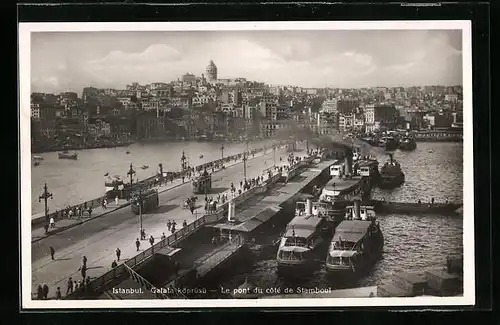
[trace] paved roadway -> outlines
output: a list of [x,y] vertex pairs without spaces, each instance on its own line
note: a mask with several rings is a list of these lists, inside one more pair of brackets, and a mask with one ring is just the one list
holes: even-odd
[[[69,275],[75,280],[81,280],[79,269],[82,264],[83,255],[87,257],[87,276],[94,278],[103,274],[111,268],[111,263],[116,259],[115,252],[116,248],[120,248],[122,261],[132,257],[136,255],[135,241],[139,234],[139,217],[133,214],[128,207],[113,212],[104,217],[91,220],[83,224],[46,238],[32,244],[32,292],[35,293],[38,284],[46,283],[49,287],[49,297],[54,296],[59,285],[64,297],[66,290],[66,285]],[[184,219],[189,224],[197,217],[181,207],[185,199],[193,194],[190,182],[173,189],[159,194],[160,198],[160,207],[153,213],[143,215],[143,225],[148,239],[151,234],[159,241],[163,231],[168,236],[166,225],[167,220],[175,220],[179,229]],[[243,179],[243,164],[237,164],[219,172],[213,175],[212,186],[212,193],[227,191],[232,181],[238,189],[239,181]],[[247,177],[250,178],[262,175],[263,170],[273,166],[273,151],[267,154],[247,161]],[[276,160],[278,165],[280,156],[286,162],[286,154],[284,150],[276,151]],[[55,261],[51,260],[49,250],[51,246],[55,249]],[[141,241],[141,250],[150,246],[149,241]],[[205,211],[200,203],[198,210],[201,215]],[[197,202],[204,202],[202,194]]]

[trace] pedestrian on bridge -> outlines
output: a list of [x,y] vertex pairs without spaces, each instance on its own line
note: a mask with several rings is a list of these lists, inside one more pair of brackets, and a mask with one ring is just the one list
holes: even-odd
[[67,295],[73,292],[73,282],[72,277],[69,277],[67,284],[67,288],[66,295]]
[[152,234],[149,239],[149,241],[152,247],[154,244],[155,239],[154,238]]
[[43,298],[43,288],[41,284],[39,284],[37,288],[37,298],[38,300],[42,300]]
[[55,228],[55,222],[53,217],[51,217],[49,222],[50,228]]
[[84,279],[86,278],[86,273],[87,267],[85,263],[80,269],[83,280]]
[[167,224],[167,228],[170,232],[171,229],[171,227],[172,223],[171,220],[168,220]]
[[50,247],[50,251],[51,259],[54,260],[55,260],[54,257],[55,251],[53,247],[51,245]]
[[164,232],[163,231],[161,238],[162,241],[166,239],[166,236]]
[[117,260],[114,260],[111,265],[112,269],[116,268],[118,265],[116,261]]
[[87,260],[86,256],[83,256],[82,261],[84,266],[86,267]]
[[43,293],[43,299],[47,300],[46,299],[48,298],[49,288],[47,284],[45,282],[42,287]]
[[118,247],[116,250],[116,252],[117,260],[120,261],[121,251]]
[[56,294],[56,300],[60,300],[62,299],[62,295],[61,292],[60,287],[57,287]]
[[140,251],[140,242],[138,237],[136,240],[136,244],[135,242],[137,250],[138,251]]
[[184,220],[182,225],[184,229],[184,227],[187,227],[187,223],[186,220]]
[[141,229],[141,233],[140,231],[141,236],[141,240],[145,240],[146,238],[146,236],[145,229]]
[[115,198],[115,203],[117,207],[119,204],[119,199],[117,195]]

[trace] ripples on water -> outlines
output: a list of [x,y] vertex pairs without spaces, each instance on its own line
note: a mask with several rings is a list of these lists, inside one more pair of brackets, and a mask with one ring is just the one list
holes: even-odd
[[[221,143],[215,142],[205,142],[187,141],[185,142],[162,142],[141,144],[137,143],[127,147],[91,149],[77,151],[79,160],[72,160],[58,159],[58,152],[53,152],[41,154],[44,158],[40,165],[31,167],[32,214],[43,212],[43,202],[38,202],[38,198],[43,189],[44,181],[48,185],[49,191],[53,193],[53,200],[49,200],[49,210],[53,211],[70,205],[99,197],[105,193],[104,182],[106,181],[105,172],[111,176],[118,175],[121,179],[128,180],[127,174],[131,161],[136,172],[134,179],[144,179],[153,175],[159,171],[158,164],[162,162],[164,171],[180,171],[182,151],[184,151],[191,165],[196,165],[221,158]],[[247,146],[242,143],[224,143],[224,157],[243,152]],[[267,140],[248,143],[250,149],[271,145],[271,141]],[[147,170],[140,169],[144,165],[150,166]],[[127,150],[131,154],[126,154]]]
[[[237,287],[244,282],[246,277],[253,284],[264,287],[302,286],[308,288],[318,287],[323,288],[339,288],[357,286],[369,286],[378,285],[389,280],[393,272],[404,271],[423,275],[427,269],[446,267],[446,255],[459,254],[463,253],[463,215],[451,216],[427,215],[382,215],[377,216],[383,231],[385,240],[383,256],[375,265],[370,272],[356,283],[334,283],[326,279],[326,271],[321,267],[309,276],[292,283],[286,283],[276,274],[277,266],[274,256],[242,266],[234,270],[228,279],[221,281],[220,285],[229,288]],[[398,189],[392,190],[374,189],[373,198],[383,198],[389,201],[429,201],[433,196],[437,202],[450,201],[461,202],[463,198],[463,176],[462,172],[463,158],[463,147],[461,143],[418,143],[418,149],[412,152],[395,151],[394,158],[400,162],[406,175],[406,183]],[[381,165],[388,157],[378,157]],[[326,258],[326,254],[320,258]]]

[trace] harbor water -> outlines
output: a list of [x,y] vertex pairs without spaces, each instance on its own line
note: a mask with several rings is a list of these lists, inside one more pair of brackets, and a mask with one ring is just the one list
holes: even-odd
[[[227,288],[236,288],[246,281],[261,288],[270,288],[299,287],[308,289],[321,288],[337,289],[358,286],[373,286],[389,281],[393,272],[410,272],[422,275],[427,269],[446,267],[446,255],[461,254],[463,251],[463,216],[415,215],[377,214],[383,232],[385,241],[382,258],[374,265],[370,272],[355,282],[336,281],[327,278],[325,269],[322,265],[300,280],[284,279],[277,274],[277,264],[274,256],[268,256],[231,269],[217,285]],[[432,197],[437,202],[443,202],[447,199],[451,202],[462,202],[463,198],[463,145],[459,143],[418,143],[418,148],[412,152],[395,151],[394,158],[399,161],[406,176],[406,182],[399,188],[392,190],[375,189],[372,194],[372,198],[403,202],[430,202]],[[380,156],[378,161],[382,164],[387,157]],[[281,230],[269,236],[276,238]],[[324,261],[326,255],[321,257]]]
[[[113,179],[117,176],[128,182],[129,178],[127,174],[131,162],[135,171],[134,181],[144,179],[156,174],[159,170],[158,164],[163,163],[163,172],[172,171],[180,171],[183,150],[190,166],[194,166],[221,158],[222,154],[221,147],[222,143],[216,142],[179,141],[175,142],[136,143],[127,147],[78,150],[78,160],[59,159],[57,152],[38,154],[32,156],[41,156],[45,159],[41,161],[39,167],[32,164],[31,171],[32,216],[44,212],[44,202],[39,202],[38,198],[42,193],[45,181],[54,198],[49,201],[49,213],[60,209],[105,195],[105,182],[109,179],[103,175],[107,174]],[[246,149],[246,143],[224,143],[224,157],[240,153]],[[249,142],[248,149],[260,148],[273,145],[270,140]],[[146,169],[142,169],[141,166],[150,166]]]

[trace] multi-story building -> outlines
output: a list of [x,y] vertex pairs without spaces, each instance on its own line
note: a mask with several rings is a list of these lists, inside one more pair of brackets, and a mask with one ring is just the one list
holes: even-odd
[[333,98],[334,99],[328,99],[323,102],[321,107],[320,112],[325,113],[337,113],[337,99]]
[[196,83],[196,76],[193,74],[187,73],[182,76],[182,80],[183,82],[188,84],[195,85]]
[[456,103],[458,100],[459,99],[457,94],[446,94],[444,99],[446,100],[444,101]]
[[40,104],[35,103],[31,103],[31,118],[38,119],[40,119]]
[[354,115],[356,114],[342,114],[342,112],[339,116],[339,129],[344,132],[350,131],[353,129],[354,125]]
[[359,100],[350,98],[344,98],[337,101],[337,109],[338,113],[345,114],[350,114],[354,113],[356,109],[359,105]]
[[398,122],[399,113],[394,105],[368,105],[364,108],[365,124],[365,128],[366,132],[372,132],[380,128],[380,126],[384,126],[388,128],[394,128]]
[[270,121],[276,121],[277,119],[277,104],[276,102],[268,101],[261,101],[260,104],[260,112],[262,116],[266,119]]

